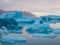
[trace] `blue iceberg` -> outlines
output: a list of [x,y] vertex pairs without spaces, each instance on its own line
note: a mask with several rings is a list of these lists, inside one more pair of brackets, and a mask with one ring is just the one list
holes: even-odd
[[1,15],[0,14],[0,18],[4,19],[8,18],[12,18],[13,16],[12,12],[10,13],[5,13]]
[[48,15],[47,18],[47,23],[56,23],[56,16],[52,15]]
[[55,34],[44,34],[40,33],[36,33],[31,35],[34,37],[39,38],[56,38],[57,35]]
[[26,42],[26,38],[23,36],[11,36],[7,35],[7,36],[2,37],[1,42],[2,43],[14,44],[18,43],[22,43]]
[[0,28],[1,28],[7,25],[7,23],[4,19],[0,18]]
[[48,23],[39,24],[38,22],[34,24],[28,27],[27,26],[26,32],[30,33],[28,34],[39,33],[52,33],[52,27],[51,29]]
[[[7,27],[7,29],[9,29],[9,30],[12,29],[13,30],[14,26],[11,26],[11,24],[15,25],[14,24],[17,24],[18,23],[19,25],[24,27],[24,26],[27,26],[33,24],[35,22],[35,19],[31,17],[28,18],[28,17],[26,17],[22,15],[22,12],[21,11],[14,11],[14,12],[10,12],[10,13],[4,13],[4,14],[0,15],[0,18],[7,21],[6,22],[8,23],[6,24],[7,26],[6,27]],[[14,24],[13,24],[14,21]],[[7,24],[8,24],[8,25]],[[16,26],[16,25],[15,26]]]
[[21,11],[17,12],[19,11],[17,11],[12,14],[15,15],[11,18],[15,19],[18,23],[33,23],[35,21],[31,16],[30,18],[23,16]]
[[15,29],[18,25],[18,23],[12,18],[8,18],[4,20],[7,22],[7,23],[5,27],[9,30],[11,30]]
[[5,28],[0,28],[0,35],[4,34],[2,35],[8,35],[10,32],[4,27]]
[[18,26],[13,30],[9,30],[10,33],[22,34],[22,31],[23,27],[19,26]]
[[38,18],[40,21],[40,23],[45,23],[43,22],[50,23],[56,23],[56,16],[52,15],[48,15],[46,16],[41,16]]
[[53,32],[55,34],[60,34],[60,28],[55,28]]
[[15,20],[22,18],[23,16],[21,11],[16,11],[14,12],[13,13],[13,17],[11,18],[17,19]]
[[40,23],[48,22],[47,21],[47,17],[45,16],[40,16],[38,19]]
[[3,19],[8,18],[15,18],[15,19],[23,17],[22,16],[22,12],[20,11],[15,11],[13,12],[5,13],[1,15],[0,14],[0,18],[5,18]]
[[33,18],[22,18],[18,21],[19,23],[19,25],[23,26],[27,26],[31,25],[35,23],[35,19]]
[[50,23],[60,23],[60,16],[50,15],[46,15],[48,16],[41,16],[37,19],[41,22],[39,23],[45,23],[43,22]]
[[60,16],[56,16],[56,23],[60,23]]

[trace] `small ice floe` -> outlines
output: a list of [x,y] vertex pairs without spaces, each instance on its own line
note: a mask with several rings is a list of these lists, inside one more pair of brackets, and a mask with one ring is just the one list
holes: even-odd
[[34,37],[39,38],[54,38],[58,35],[54,34],[44,34],[40,33],[36,33],[31,35]]
[[52,31],[52,27],[51,29],[48,23],[39,24],[41,23],[37,22],[36,23],[28,27],[27,26],[26,32],[30,34],[37,33],[46,33],[47,34],[52,33],[53,29]]
[[18,26],[13,30],[7,30],[11,33],[22,34],[22,33],[23,29],[22,31],[23,27],[19,26]]
[[5,27],[1,28],[0,29],[0,35],[6,35],[10,33]]
[[8,36],[10,35],[2,37],[1,42],[2,43],[14,44],[18,43],[22,43],[26,42],[26,38],[23,36]]
[[57,29],[54,29],[53,33],[58,34],[60,34],[60,28],[55,28]]

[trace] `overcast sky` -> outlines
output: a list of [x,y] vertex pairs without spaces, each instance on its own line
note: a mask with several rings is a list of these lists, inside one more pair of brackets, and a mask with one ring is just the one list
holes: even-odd
[[38,17],[41,13],[41,15],[44,14],[42,15],[47,14],[60,14],[60,0],[0,0],[0,9],[7,10],[15,10],[28,11],[38,15]]

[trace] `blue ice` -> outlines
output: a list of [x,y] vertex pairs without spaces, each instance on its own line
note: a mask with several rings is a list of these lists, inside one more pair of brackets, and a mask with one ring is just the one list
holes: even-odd
[[40,23],[48,22],[47,21],[47,17],[45,16],[40,16],[38,19]]
[[39,22],[36,23],[31,26],[28,26],[26,30],[26,32],[31,33],[29,34],[36,33],[51,33],[52,31],[52,27],[51,29],[48,23],[39,24]]
[[5,13],[1,15],[0,14],[0,18],[4,18],[2,19],[8,18],[12,18],[13,16],[12,12],[10,13]]
[[3,19],[0,18],[0,28],[1,28],[7,25],[7,22]]
[[10,32],[4,27],[5,28],[0,28],[0,35],[4,34],[5,35],[9,34]]
[[34,37],[39,38],[56,38],[57,35],[55,34],[44,34],[40,33],[36,33],[31,35]]
[[48,15],[47,18],[47,23],[56,23],[56,16],[52,15]]
[[10,36],[9,35],[2,37],[1,42],[2,43],[7,43],[12,44],[21,43],[22,41],[22,43],[25,42],[26,42],[26,38],[23,36]]
[[18,27],[18,23],[12,18],[8,18],[6,19],[5,19],[7,23],[5,27],[9,30],[12,30],[16,28],[17,25]]
[[22,34],[22,31],[23,27],[19,26],[18,26],[13,30],[9,30],[10,33]]
[[60,23],[60,16],[56,16],[56,23]]
[[53,33],[58,34],[60,34],[60,28],[55,28],[53,32]]
[[24,17],[22,18],[17,20],[17,21],[19,25],[25,27],[23,26],[28,26],[34,24],[35,23],[35,19],[34,18],[30,18]]
[[18,19],[19,19],[23,17],[22,12],[20,11],[17,11],[13,12],[13,14],[14,16],[11,18]]

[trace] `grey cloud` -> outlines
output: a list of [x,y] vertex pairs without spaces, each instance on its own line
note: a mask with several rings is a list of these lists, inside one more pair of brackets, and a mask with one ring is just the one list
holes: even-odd
[[[56,12],[56,11],[60,11],[60,6],[59,5],[60,5],[60,0],[9,0],[8,2],[0,1],[1,3],[0,3],[0,9],[4,9],[4,10],[22,10],[22,11],[36,11],[36,12]],[[9,2],[9,3],[8,3]]]

